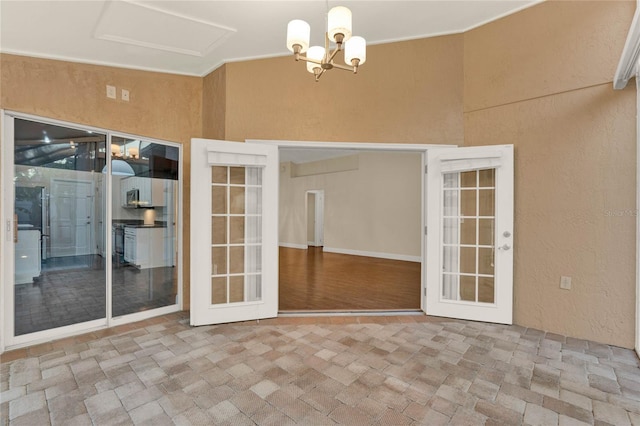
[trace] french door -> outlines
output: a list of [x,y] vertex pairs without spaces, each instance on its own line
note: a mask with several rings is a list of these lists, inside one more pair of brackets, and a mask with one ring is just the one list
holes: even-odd
[[513,145],[436,149],[427,151],[427,209],[426,314],[431,315],[499,323],[512,324],[513,308]]
[[191,325],[200,325],[230,322],[273,317],[277,316],[278,300],[278,147],[248,143],[238,143],[200,139],[192,139],[191,184]]

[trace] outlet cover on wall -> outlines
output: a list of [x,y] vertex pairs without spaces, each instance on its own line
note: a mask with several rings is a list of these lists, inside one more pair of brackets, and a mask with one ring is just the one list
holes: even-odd
[[111,85],[107,85],[106,88],[106,96],[111,99],[116,99],[116,87]]
[[560,285],[560,287],[561,289],[570,290],[572,285],[571,282],[571,277],[565,276],[561,276]]

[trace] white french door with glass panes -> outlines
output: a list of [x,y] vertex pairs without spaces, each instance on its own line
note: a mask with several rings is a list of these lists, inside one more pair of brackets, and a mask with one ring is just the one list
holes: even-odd
[[273,317],[277,316],[278,300],[278,150],[275,146],[196,139],[191,139],[191,188],[191,325],[204,325]]
[[513,145],[508,145],[438,149],[430,149],[427,153],[427,222],[426,313],[430,315],[508,324],[512,323],[513,299]]

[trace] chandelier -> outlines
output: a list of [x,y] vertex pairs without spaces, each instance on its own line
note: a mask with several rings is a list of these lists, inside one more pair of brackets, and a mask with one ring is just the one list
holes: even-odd
[[[364,38],[357,36],[352,36],[352,13],[347,7],[339,6],[331,9],[327,16],[327,30],[325,34],[325,46],[309,46],[310,36],[310,25],[305,21],[296,19],[289,22],[287,28],[287,47],[294,55],[296,61],[302,60],[307,62],[307,70],[314,75],[316,83],[325,71],[335,68],[350,71],[357,73],[359,66],[366,62],[366,42]],[[344,60],[346,65],[337,64],[333,61],[337,53],[342,50],[344,44]],[[330,50],[330,42],[336,43],[333,51]],[[306,52],[306,56],[300,55]]]

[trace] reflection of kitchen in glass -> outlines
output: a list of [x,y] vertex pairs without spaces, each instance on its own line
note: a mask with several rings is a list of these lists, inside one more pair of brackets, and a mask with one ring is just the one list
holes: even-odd
[[141,140],[114,136],[111,141],[112,167],[112,207],[113,315],[117,316],[175,304],[177,293],[176,246],[178,159],[179,151],[177,147]]
[[[16,216],[14,292],[14,334],[18,336],[83,323],[88,327],[101,326],[108,313],[107,289],[111,289],[111,316],[115,317],[162,307],[174,307],[178,302],[177,233],[179,148],[175,145],[113,137],[93,131],[16,118],[14,126],[14,212]],[[109,261],[111,265],[110,283],[106,278]],[[111,253],[107,252],[109,238],[113,239]],[[108,181],[112,183],[111,194],[106,191]],[[110,197],[112,218],[107,213]]]
[[104,238],[102,198],[104,178],[101,172],[105,164],[106,135],[86,130],[52,125],[24,119],[16,119],[14,133],[14,210],[17,227],[14,249],[14,331],[16,336],[103,318],[106,312],[106,273],[102,255]]
[[31,283],[34,277],[39,278],[41,270],[41,262],[47,258],[48,236],[48,199],[45,187],[41,186],[30,187],[26,186],[15,186],[15,213],[18,225],[18,230],[15,251],[15,284]]

